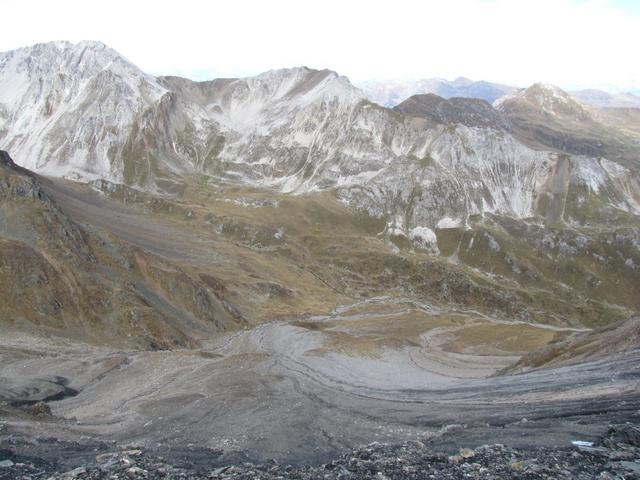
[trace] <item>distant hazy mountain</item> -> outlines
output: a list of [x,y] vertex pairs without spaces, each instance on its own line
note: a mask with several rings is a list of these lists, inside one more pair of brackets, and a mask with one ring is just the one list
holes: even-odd
[[413,81],[390,80],[386,81],[368,81],[359,85],[370,100],[383,106],[392,107],[399,104],[413,95],[432,93],[444,98],[459,97],[477,98],[492,103],[499,98],[516,90],[515,87],[483,81],[473,81],[463,77],[459,77],[453,81],[438,78]]
[[[446,99],[454,97],[475,98],[484,100],[492,104],[501,97],[517,91],[517,87],[483,81],[473,81],[463,77],[459,77],[453,81],[438,78],[413,81],[390,80],[384,81],[368,81],[358,85],[371,101],[383,106],[392,107],[398,105],[410,97],[415,95],[432,93]],[[640,108],[640,91],[632,91],[625,93],[611,93],[596,89],[585,89],[568,92],[570,95],[585,104],[599,108]]]
[[573,91],[569,93],[575,98],[586,104],[601,108],[640,108],[640,97],[631,93],[622,93],[614,94],[595,89],[587,89],[585,90]]

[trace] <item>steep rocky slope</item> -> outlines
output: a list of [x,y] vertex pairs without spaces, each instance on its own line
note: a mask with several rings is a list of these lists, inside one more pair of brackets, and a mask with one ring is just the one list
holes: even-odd
[[199,337],[234,326],[238,322],[204,282],[189,276],[161,258],[122,242],[108,233],[89,226],[82,226],[71,220],[41,185],[47,181],[16,165],[5,151],[0,151],[0,320],[5,331],[23,331],[57,335],[106,344],[160,348],[195,345]]
[[[131,167],[131,153],[151,139],[144,135],[152,126],[153,112],[167,103],[166,91],[159,86],[154,78],[145,74],[113,50],[98,42],[82,42],[74,45],[67,42],[54,42],[8,52],[0,55],[0,133],[3,148],[12,152],[27,167],[43,173],[82,179],[107,178],[123,181]],[[143,158],[152,170],[184,170],[186,166],[164,156],[160,158]],[[143,160],[135,157],[135,163]]]
[[597,111],[584,105],[556,86],[545,84],[535,84],[530,87],[499,99],[494,105],[500,111],[513,123],[515,134],[519,140],[536,148],[550,149],[578,155],[594,157],[603,157],[631,168],[637,172],[639,163],[638,152],[640,137],[636,134],[615,128],[602,121]]
[[592,331],[576,333],[570,336],[551,343],[545,347],[525,355],[515,364],[508,368],[509,372],[520,372],[535,368],[563,365],[577,364],[583,362],[606,358],[612,354],[629,353],[638,350],[640,346],[640,318],[635,317],[627,320],[618,322]]

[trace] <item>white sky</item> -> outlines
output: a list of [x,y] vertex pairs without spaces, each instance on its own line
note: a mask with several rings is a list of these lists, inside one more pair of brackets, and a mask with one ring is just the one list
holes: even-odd
[[179,1],[115,0],[96,2],[76,0],[0,0],[3,23],[0,33],[0,51],[52,40],[100,40],[114,48],[144,70],[154,74],[177,74],[197,79],[255,74],[269,69],[305,65],[316,68],[331,68],[357,82],[369,79],[410,79],[436,77],[453,78],[461,76],[526,86],[536,81],[550,82],[565,87],[601,87],[640,88],[640,23],[639,0],[365,0],[275,0]]

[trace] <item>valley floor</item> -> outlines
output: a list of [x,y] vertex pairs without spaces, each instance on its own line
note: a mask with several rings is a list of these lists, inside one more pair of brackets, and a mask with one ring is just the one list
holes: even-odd
[[[406,314],[406,305],[380,299],[337,311],[333,315],[296,321],[268,323],[223,336],[197,350],[173,351],[118,351],[75,343],[17,335],[4,336],[0,345],[0,395],[14,400],[4,405],[0,442],[6,446],[13,438],[54,439],[86,445],[95,443],[98,450],[110,450],[116,445],[137,444],[175,461],[192,455],[194,464],[220,464],[231,458],[311,464],[327,461],[344,449],[375,442],[427,441],[445,452],[497,442],[516,447],[555,446],[567,448],[574,439],[594,441],[610,423],[640,420],[640,352],[579,364],[499,376],[491,375],[514,361],[509,355],[468,353],[451,339],[470,325],[497,326],[488,321],[472,318],[470,313],[421,310],[424,323],[439,325],[420,334],[417,342],[403,346],[372,348],[376,317]],[[82,461],[82,448],[61,458],[55,448],[42,451],[38,441],[21,446],[23,454],[56,458],[69,467]],[[50,414],[33,407],[38,400],[49,401]],[[369,325],[369,333],[364,334],[363,322]]]

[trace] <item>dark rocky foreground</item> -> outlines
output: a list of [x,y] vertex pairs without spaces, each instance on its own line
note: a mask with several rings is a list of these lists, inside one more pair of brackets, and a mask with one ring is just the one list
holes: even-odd
[[294,467],[273,462],[260,464],[246,463],[239,458],[229,459],[229,464],[221,466],[219,456],[209,469],[200,461],[192,463],[186,455],[182,461],[168,463],[163,457],[135,448],[91,455],[91,447],[73,453],[71,445],[67,445],[69,455],[75,454],[86,458],[86,464],[71,470],[65,470],[59,462],[31,457],[24,457],[17,453],[21,446],[16,443],[0,447],[0,479],[114,479],[263,479],[448,479],[640,479],[640,425],[627,423],[611,426],[597,441],[561,448],[539,447],[518,449],[499,444],[487,445],[472,449],[463,448],[453,455],[442,453],[420,441],[414,441],[391,445],[376,443],[345,452],[332,461],[318,466]]

